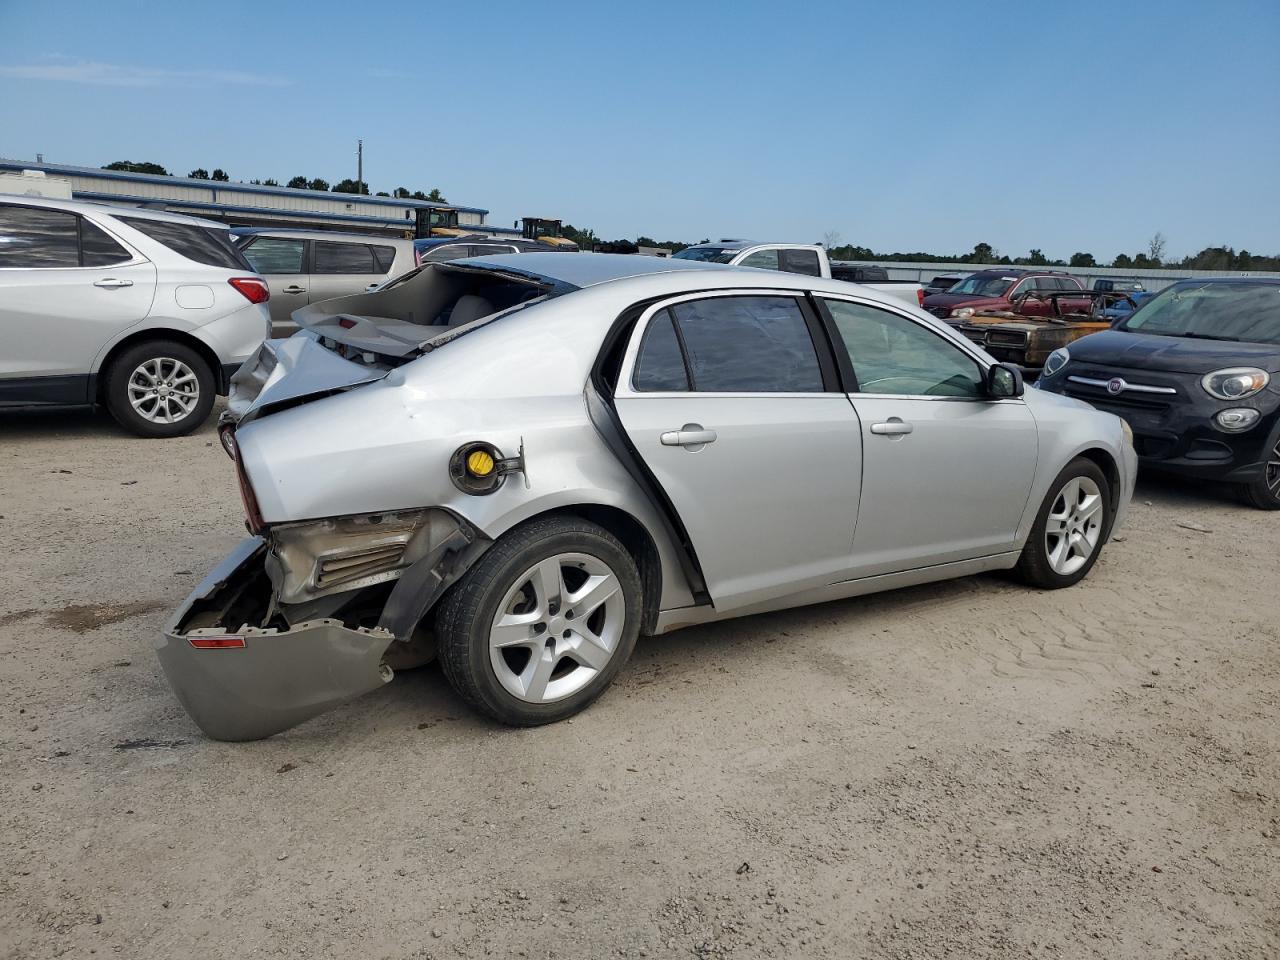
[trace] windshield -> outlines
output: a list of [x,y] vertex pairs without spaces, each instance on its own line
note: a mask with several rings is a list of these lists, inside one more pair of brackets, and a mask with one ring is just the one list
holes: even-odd
[[687,248],[673,255],[673,259],[679,259],[727,264],[741,251],[737,249],[714,247],[704,247],[700,246]]
[[958,283],[946,291],[948,295],[955,294],[966,295],[978,297],[1000,297],[1014,284],[1016,278],[974,275]]
[[1280,284],[1239,282],[1225,283],[1200,283],[1190,282],[1171,286],[1146,302],[1128,318],[1117,325],[1117,329],[1137,333],[1280,344]]

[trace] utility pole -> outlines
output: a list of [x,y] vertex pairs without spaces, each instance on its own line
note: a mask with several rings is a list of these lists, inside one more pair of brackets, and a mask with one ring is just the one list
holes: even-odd
[[360,138],[358,141],[357,160],[357,191],[359,195],[365,193],[362,169],[362,154],[363,142]]

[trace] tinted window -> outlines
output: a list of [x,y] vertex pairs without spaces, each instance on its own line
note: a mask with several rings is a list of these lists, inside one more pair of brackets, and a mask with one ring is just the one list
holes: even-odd
[[821,276],[820,261],[816,250],[805,250],[785,249],[780,251],[780,259],[781,269],[786,272],[815,276]]
[[371,248],[375,261],[378,273],[386,273],[391,270],[395,257],[395,248],[390,246],[380,245],[373,245]]
[[370,248],[363,244],[316,241],[314,249],[314,262],[311,273],[320,274],[371,274],[378,273]]
[[81,265],[88,267],[108,266],[127,262],[132,259],[132,255],[109,235],[89,220],[81,217],[80,230],[81,252]]
[[817,356],[801,310],[794,299],[781,297],[726,297],[682,303],[671,308],[685,347],[695,390],[717,392],[816,392],[824,389]]
[[199,226],[129,217],[117,217],[123,222],[180,255],[201,264],[230,269],[252,269],[239,251],[231,244],[227,230],[204,228]]
[[304,265],[305,241],[300,239],[292,239],[259,237],[250,241],[241,251],[256,272],[266,275],[275,274],[300,274],[305,272]]
[[983,395],[983,382],[978,364],[960,349],[917,323],[887,311],[849,302],[828,300],[827,305],[852,363],[860,392],[891,395],[977,397]]
[[75,267],[80,266],[77,221],[76,214],[50,209],[0,205],[0,267],[46,268]]
[[1003,295],[1014,282],[1014,278],[979,274],[975,274],[961,281],[947,291],[952,294],[971,295],[977,297],[998,297]]
[[778,250],[758,250],[744,258],[739,265],[749,267],[772,270],[776,271],[780,269]]
[[515,253],[520,252],[515,248],[507,245],[491,244],[470,244],[468,256],[484,256]]
[[422,257],[422,262],[440,262],[463,258],[470,256],[469,246],[465,244],[445,244],[437,247]]
[[638,391],[685,391],[689,389],[688,377],[682,353],[669,311],[664,310],[653,317],[645,333],[640,349],[633,378],[634,388]]

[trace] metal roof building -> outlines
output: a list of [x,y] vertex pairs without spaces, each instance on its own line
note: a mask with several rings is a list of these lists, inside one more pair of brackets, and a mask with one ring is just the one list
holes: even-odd
[[512,232],[486,225],[487,209],[417,200],[340,193],[107,170],[61,164],[0,159],[0,172],[20,174],[24,170],[42,171],[47,177],[70,181],[73,198],[127,205],[144,205],[244,226],[300,227],[391,234],[413,233],[421,211],[457,211],[457,227],[482,232]]

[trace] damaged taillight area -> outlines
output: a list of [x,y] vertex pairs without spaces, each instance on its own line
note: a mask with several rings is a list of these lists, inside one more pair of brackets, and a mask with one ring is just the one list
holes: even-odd
[[234,462],[237,476],[238,487],[246,518],[246,526],[249,532],[256,535],[262,532],[266,526],[255,494],[240,457],[235,435],[235,424],[225,423],[219,427],[219,437],[221,445]]
[[444,591],[485,551],[490,542],[461,518],[442,508],[424,508],[275,524],[262,535],[246,539],[208,575],[173,616],[158,648],[161,664],[180,701],[203,731],[217,740],[249,740],[272,735],[391,681],[393,670],[426,662],[435,650],[425,616]]

